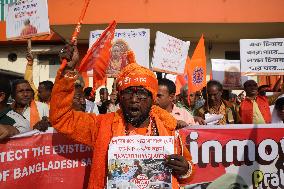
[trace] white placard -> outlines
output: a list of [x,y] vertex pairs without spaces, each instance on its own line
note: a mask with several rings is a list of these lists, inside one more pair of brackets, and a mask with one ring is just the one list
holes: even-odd
[[241,71],[247,75],[283,75],[284,69],[284,38],[275,38],[273,39],[241,39],[240,42]]
[[[136,61],[139,65],[149,68],[149,59],[150,37],[150,29],[116,29],[114,34],[113,45],[111,51],[111,55],[110,64],[106,74],[110,77],[115,77],[119,73],[121,69],[127,65],[126,59],[124,56],[125,52],[129,49],[133,51],[135,55]],[[102,34],[103,30],[90,31],[89,46],[90,48],[100,36]]]
[[249,79],[249,76],[241,76],[240,67],[240,60],[234,60],[216,59],[211,59],[212,67],[212,73],[213,79],[218,81],[223,85],[224,89],[242,89],[242,87],[243,83]]
[[158,183],[163,186],[169,186],[166,188],[172,188],[172,177],[169,169],[164,166],[165,160],[165,156],[169,155],[174,153],[174,137],[170,136],[150,136],[132,135],[134,136],[129,136],[113,137],[109,145],[108,158],[108,174],[107,189],[118,188],[125,188],[140,189],[142,188],[149,189],[153,187]]
[[6,22],[7,26],[6,29],[6,33],[7,39],[12,39],[29,38],[35,36],[50,34],[50,31],[48,15],[48,9],[47,0],[22,0],[8,5]]
[[190,44],[190,42],[189,41],[185,42],[179,39],[175,38],[171,36],[158,31],[156,34],[155,46],[154,49],[152,62],[153,70],[169,73],[178,74],[183,74],[186,61]]

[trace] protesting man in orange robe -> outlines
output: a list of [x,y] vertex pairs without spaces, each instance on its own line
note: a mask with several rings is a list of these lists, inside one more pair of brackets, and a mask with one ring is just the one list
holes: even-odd
[[172,170],[172,189],[178,189],[180,184],[188,183],[192,176],[192,170],[191,155],[175,132],[176,124],[176,120],[166,111],[152,104],[156,99],[158,88],[158,82],[153,72],[146,68],[140,66],[134,62],[134,56],[128,58],[130,64],[125,67],[118,76],[117,81],[118,96],[121,109],[114,113],[98,115],[81,112],[72,110],[72,101],[74,93],[74,85],[77,75],[74,69],[79,60],[77,48],[69,46],[60,53],[65,53],[66,60],[69,60],[67,67],[58,71],[51,97],[50,110],[50,120],[54,128],[72,138],[93,148],[93,155],[91,171],[88,188],[91,189],[105,189],[107,180],[107,172],[108,148],[112,137],[132,135],[157,136],[175,136],[175,153],[167,157],[165,165]]

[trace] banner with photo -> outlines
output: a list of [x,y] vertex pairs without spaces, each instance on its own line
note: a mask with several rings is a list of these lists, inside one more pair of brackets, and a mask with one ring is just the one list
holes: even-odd
[[211,59],[212,67],[212,75],[213,79],[218,81],[223,85],[224,89],[242,89],[242,87],[243,83],[249,79],[249,76],[242,76],[240,70],[240,60],[234,60],[216,59]]
[[43,35],[50,34],[50,30],[48,14],[48,7],[47,0],[22,0],[7,5],[6,31],[6,35],[8,40],[17,39],[30,38],[34,36],[38,36]]
[[156,34],[155,44],[153,53],[152,64],[153,70],[167,73],[178,74],[184,74],[184,70],[187,57],[190,44],[190,43],[191,42],[187,41],[186,42],[163,33],[159,31]]
[[159,137],[135,135],[137,136],[130,136],[114,137],[111,141],[109,146],[108,159],[108,178],[107,189],[119,188],[144,189],[149,189],[158,187],[163,186],[167,188],[172,188],[172,178],[170,170],[164,166],[165,160],[165,156],[169,155],[174,153],[174,137],[158,136]]
[[[150,29],[116,29],[115,31],[114,38],[112,43],[111,56],[109,64],[109,67],[107,71],[107,77],[116,77],[120,70],[124,68],[128,63],[126,57],[126,51],[131,50],[135,53],[136,62],[140,65],[149,68],[149,59],[150,37]],[[100,36],[104,30],[96,30],[90,32],[89,46],[90,48]]]
[[284,38],[275,38],[271,39],[240,39],[240,50],[241,68],[241,72],[247,75],[283,75],[284,69]]
[[193,179],[186,189],[229,189],[233,188],[248,189],[283,189],[284,183],[284,124],[267,124],[265,125],[236,125],[214,126],[197,126],[186,128],[180,131],[186,144],[191,153],[193,162],[195,165],[196,171]]

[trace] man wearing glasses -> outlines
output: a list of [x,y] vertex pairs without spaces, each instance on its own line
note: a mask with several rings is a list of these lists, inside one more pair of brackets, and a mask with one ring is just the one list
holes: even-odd
[[[74,81],[78,75],[74,69],[79,60],[78,49],[74,46],[68,46],[63,50],[64,56],[69,61],[67,67],[58,71],[51,99],[50,114],[50,119],[53,126],[60,132],[66,134],[75,140],[90,146],[94,149],[93,156],[92,165],[88,188],[97,189],[104,189],[107,181],[107,165],[109,144],[112,137],[138,135],[151,136],[175,136],[176,120],[166,111],[153,104],[156,99],[158,88],[158,82],[153,72],[146,68],[140,66],[134,62],[134,54],[128,53],[128,59],[130,63],[121,71],[117,78],[117,86],[119,103],[121,109],[114,113],[110,113],[99,115],[91,114],[72,110],[72,100],[74,92]],[[176,139],[175,146],[175,154],[169,155],[165,160],[165,165],[171,169],[173,177],[172,184],[172,189],[177,189],[181,183],[188,183],[191,178],[192,170],[191,156],[186,148],[179,139]]]

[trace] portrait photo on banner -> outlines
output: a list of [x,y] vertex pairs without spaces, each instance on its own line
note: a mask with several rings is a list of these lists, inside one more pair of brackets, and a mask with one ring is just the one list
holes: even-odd
[[26,38],[30,38],[34,36],[38,36],[50,34],[50,30],[48,12],[48,7],[47,0],[28,0],[24,1],[16,2],[10,4],[4,5],[7,11],[6,22],[6,35],[8,40],[21,39]]
[[[128,64],[127,58],[127,54],[126,52],[130,50],[134,52],[136,61],[140,65],[149,68],[149,59],[150,37],[150,29],[116,29],[112,43],[111,53],[109,65],[106,73],[108,77],[116,77],[120,71]],[[96,30],[90,32],[89,45],[89,49],[100,36],[104,30]]]
[[240,60],[234,60],[216,59],[211,59],[212,67],[212,73],[213,79],[218,81],[223,84],[224,89],[242,89],[242,84],[246,81],[248,80],[249,76],[242,76],[240,66]]

